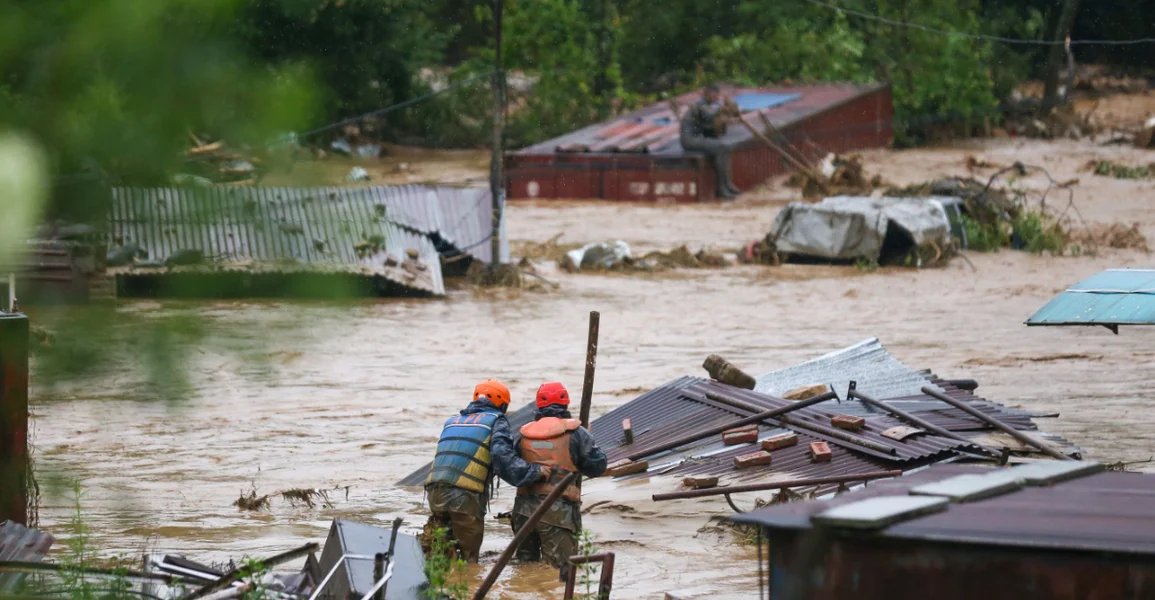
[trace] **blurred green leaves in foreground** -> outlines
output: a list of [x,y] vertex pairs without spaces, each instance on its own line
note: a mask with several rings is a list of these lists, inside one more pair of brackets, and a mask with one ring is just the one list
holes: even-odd
[[[108,211],[108,185],[167,186],[172,174],[183,171],[192,133],[209,135],[258,154],[280,135],[312,125],[316,107],[311,70],[294,63],[271,64],[252,59],[239,40],[236,22],[246,2],[235,0],[0,0],[0,265],[19,264],[16,254],[40,222],[58,219],[99,223]],[[46,326],[54,335],[52,343],[36,348],[36,386],[82,381],[124,359],[147,372],[143,382],[149,396],[176,400],[188,391],[186,359],[202,336],[196,315],[149,315],[123,309],[87,307],[32,311],[33,325]]]
[[[236,40],[234,23],[244,2],[231,0],[0,0],[0,132],[20,132],[45,152],[53,185],[47,216],[83,220],[104,215],[100,194],[91,194],[89,186],[68,185],[92,175],[112,177],[117,184],[158,185],[182,167],[192,132],[208,132],[235,145],[261,147],[281,133],[298,130],[309,121],[313,107],[309,72],[293,65],[273,67],[250,60]],[[35,197],[15,197],[15,203],[29,204]],[[5,197],[5,210],[14,201]]]

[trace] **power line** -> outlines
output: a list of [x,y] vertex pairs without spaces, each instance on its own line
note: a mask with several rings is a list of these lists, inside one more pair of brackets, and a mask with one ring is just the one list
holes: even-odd
[[368,118],[383,115],[424,101],[472,83],[476,81],[492,77],[499,72],[495,70],[471,77],[449,85],[442,89],[386,107],[340,121],[300,134],[298,138],[303,138],[358,122]]
[[[910,28],[933,33],[952,35],[970,39],[997,42],[1009,44],[1044,46],[1064,45],[1068,42],[1053,40],[1035,40],[978,34],[931,27],[922,24],[899,21],[876,15],[842,7],[819,0],[805,0],[809,3],[829,8],[838,12],[895,26]],[[1129,45],[1155,43],[1155,38],[1150,37],[1128,40],[1070,40],[1070,45]]]

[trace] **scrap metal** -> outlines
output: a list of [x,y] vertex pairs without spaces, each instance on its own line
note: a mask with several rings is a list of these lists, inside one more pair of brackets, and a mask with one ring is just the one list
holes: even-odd
[[[1155,592],[1155,504],[1145,500],[1155,495],[1155,475],[1105,471],[1099,463],[1042,461],[1010,468],[993,468],[970,465],[940,465],[895,479],[881,481],[859,491],[819,502],[778,505],[731,518],[737,522],[759,526],[769,538],[772,598],[803,585],[808,598],[876,597],[921,598],[929,593],[937,598],[1025,598],[1147,598]],[[865,508],[863,501],[910,497],[911,491],[939,495],[949,502],[940,513],[911,517],[872,532],[844,530],[838,523],[818,525],[834,508],[858,505]],[[862,512],[858,518],[866,525],[872,516]],[[945,486],[952,480],[966,486]]]
[[[54,536],[34,528],[29,528],[13,521],[5,521],[0,524],[0,562],[39,563],[45,556],[55,540]],[[21,573],[0,573],[0,594],[9,594],[14,592],[19,586],[25,575]]]

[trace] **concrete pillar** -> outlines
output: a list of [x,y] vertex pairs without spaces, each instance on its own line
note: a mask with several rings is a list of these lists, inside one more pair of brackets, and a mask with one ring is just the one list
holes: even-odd
[[0,521],[11,520],[27,525],[27,486],[29,466],[27,452],[28,408],[29,320],[24,314],[0,313]]

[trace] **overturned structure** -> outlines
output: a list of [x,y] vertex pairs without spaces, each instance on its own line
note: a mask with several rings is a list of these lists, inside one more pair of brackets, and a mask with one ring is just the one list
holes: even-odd
[[[491,192],[483,189],[418,186],[353,188],[212,188],[116,189],[107,231],[108,274],[115,276],[118,295],[179,295],[235,297],[332,294],[335,289],[346,295],[386,295],[435,296],[444,295],[443,262],[463,272],[471,260],[491,261]],[[500,261],[509,261],[509,250],[503,234]]]
[[[838,196],[826,198],[819,203],[792,202],[778,213],[767,239],[781,260],[798,259],[815,259],[839,261],[865,260],[882,263],[922,266],[923,262],[937,263],[951,244],[952,230],[961,230],[960,198],[951,197],[907,198]],[[927,261],[923,261],[919,249],[929,249]]]

